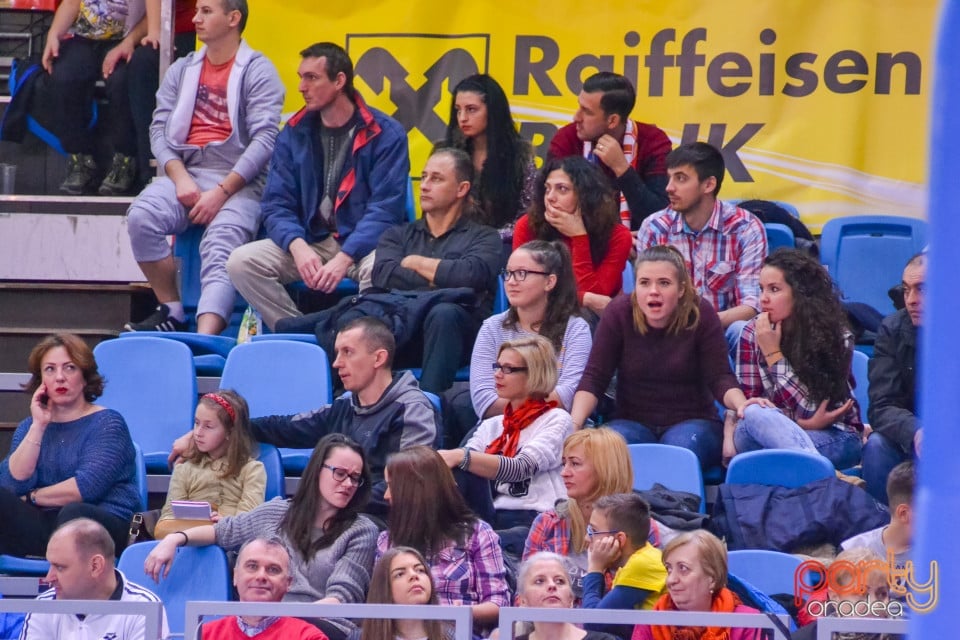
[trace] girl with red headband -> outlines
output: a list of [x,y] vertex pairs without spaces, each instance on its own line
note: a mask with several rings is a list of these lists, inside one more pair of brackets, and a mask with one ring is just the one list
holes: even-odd
[[[155,530],[155,538],[159,540],[169,533],[191,527],[218,521],[222,515],[233,515],[251,510],[265,500],[266,473],[262,463],[252,457],[253,442],[249,429],[249,413],[246,401],[238,394],[228,389],[202,395],[196,409],[193,432],[190,447],[184,455],[185,462],[176,466],[172,475],[166,502]],[[172,501],[190,501],[209,502],[213,510],[211,521],[184,520],[173,518]]]

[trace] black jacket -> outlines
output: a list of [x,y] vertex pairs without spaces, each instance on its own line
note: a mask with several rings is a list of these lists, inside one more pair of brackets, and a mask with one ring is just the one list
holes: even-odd
[[916,357],[918,342],[918,333],[906,310],[901,310],[884,319],[879,329],[874,347],[874,353],[869,363],[869,396],[870,402],[868,417],[871,428],[898,446],[906,455],[913,455],[913,436],[920,426],[915,412],[916,366]]

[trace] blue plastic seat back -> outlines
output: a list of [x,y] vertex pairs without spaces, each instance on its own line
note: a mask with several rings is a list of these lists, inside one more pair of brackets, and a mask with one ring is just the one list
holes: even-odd
[[890,288],[900,282],[903,268],[912,256],[922,251],[926,245],[927,223],[923,220],[893,216],[853,216],[832,219],[824,226],[820,244],[821,260],[839,287],[846,300],[867,303],[886,316],[895,310],[887,294]]
[[[326,353],[317,344],[295,339],[267,339],[263,339],[240,345],[230,352],[221,379],[221,388],[235,390],[245,398],[249,406],[251,418],[273,415],[290,415],[319,408],[332,402],[332,391],[330,365]],[[283,448],[278,452],[281,459],[281,490],[283,473],[301,475],[312,450]]]
[[143,337],[138,339],[114,339],[99,343],[93,350],[99,371],[106,381],[104,392],[96,403],[118,411],[124,417],[134,441],[141,447],[148,471],[168,474],[167,459],[173,440],[192,428],[197,394],[197,384],[192,354],[187,346],[177,341],[151,337]]
[[258,443],[259,450],[257,458],[264,466],[266,475],[265,498],[265,502],[277,497],[286,497],[285,485],[284,468],[280,450],[276,447],[272,445],[264,443]]
[[818,454],[790,450],[772,449],[747,452],[736,455],[729,464],[726,477],[726,484],[757,484],[795,488],[814,481],[835,476],[835,470],[830,460]]
[[233,389],[242,395],[248,403],[251,418],[273,415],[289,415],[321,407],[332,402],[332,392],[329,362],[325,352],[318,345],[294,340],[274,340],[253,341],[239,345],[230,352],[225,365],[220,386],[224,389]]
[[860,413],[861,419],[865,424],[868,420],[869,396],[869,386],[868,369],[869,359],[866,354],[858,350],[854,350],[853,354],[852,367],[853,374],[856,384],[854,392],[855,396],[860,408]]
[[791,249],[795,248],[795,237],[793,232],[787,225],[775,223],[769,223],[764,225],[768,244],[768,251],[771,252],[779,248],[787,248]]
[[705,513],[705,495],[700,461],[694,453],[686,448],[660,444],[632,444],[628,446],[633,468],[634,478],[633,489],[638,490],[651,489],[656,482],[671,490],[688,492],[700,496],[700,512]]
[[229,567],[225,552],[217,545],[198,547],[180,547],[170,569],[170,573],[158,583],[143,572],[144,561],[157,543],[156,541],[136,543],[126,548],[118,560],[117,567],[131,581],[152,591],[163,601],[168,621],[169,630],[172,635],[184,634],[186,601],[230,601],[232,593]]
[[728,566],[729,572],[754,586],[768,596],[779,594],[793,594],[795,589],[795,573],[801,563],[800,559],[793,555],[775,551],[763,550],[739,550],[728,552]]
[[148,495],[147,472],[146,464],[142,449],[136,442],[134,442],[135,454],[136,478],[135,478],[138,491],[138,496],[140,500],[137,510],[142,511],[148,509]]
[[634,268],[631,261],[627,259],[622,275],[622,292],[626,294],[631,294],[635,288],[636,282],[636,278]]

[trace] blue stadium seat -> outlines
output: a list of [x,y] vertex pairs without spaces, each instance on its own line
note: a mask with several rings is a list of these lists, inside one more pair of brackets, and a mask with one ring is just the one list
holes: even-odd
[[771,252],[779,248],[787,248],[791,249],[795,248],[795,237],[792,230],[787,225],[775,223],[769,223],[764,225],[768,244],[768,251]]
[[226,358],[230,351],[237,343],[236,338],[220,335],[209,335],[190,332],[175,332],[144,331],[140,332],[121,332],[118,337],[125,338],[156,337],[175,340],[184,343],[190,348],[193,355],[195,371],[198,376],[221,376]]
[[821,260],[847,300],[869,304],[885,316],[895,311],[886,291],[900,282],[902,271],[909,258],[923,250],[926,244],[927,224],[924,220],[893,216],[850,216],[831,219],[824,225],[820,243]]
[[197,547],[179,547],[168,576],[161,578],[159,584],[144,572],[144,561],[158,542],[153,541],[134,544],[125,549],[118,560],[117,567],[131,581],[151,590],[163,601],[171,635],[183,636],[186,601],[230,601],[232,593],[229,565],[224,551],[216,545]]
[[264,465],[266,476],[265,497],[265,501],[269,501],[276,497],[286,497],[284,470],[283,460],[280,451],[277,447],[264,443],[257,443],[259,448],[257,459]]
[[794,580],[796,571],[802,562],[796,556],[781,552],[765,550],[738,550],[728,552],[728,571],[752,585],[768,596],[779,594],[794,594],[795,586]]
[[852,367],[853,376],[856,382],[855,397],[860,407],[860,415],[861,419],[865,424],[868,420],[867,413],[869,406],[869,388],[868,369],[869,359],[866,354],[858,350],[854,350],[853,354]]
[[699,458],[693,452],[686,448],[662,444],[632,444],[628,446],[634,474],[633,490],[646,490],[652,488],[656,482],[671,490],[688,492],[700,497],[700,513],[706,513],[706,502],[702,475]]
[[[332,389],[329,363],[325,352],[317,345],[295,340],[274,339],[255,340],[238,346],[230,352],[221,379],[221,388],[235,390],[245,398],[249,406],[251,418],[273,415],[290,415],[318,408],[332,402]],[[311,449],[281,449],[284,470],[291,475],[300,475]]]
[[759,484],[795,488],[814,481],[835,476],[835,470],[830,460],[820,455],[800,451],[777,449],[770,449],[739,453],[730,462],[726,476],[726,484]]
[[631,294],[635,288],[636,282],[636,278],[634,268],[632,263],[628,258],[622,273],[622,292],[626,294]]
[[146,336],[135,339],[118,339],[101,342],[93,349],[100,373],[106,380],[104,392],[97,403],[118,411],[123,415],[134,441],[141,446],[149,473],[169,474],[167,460],[173,441],[192,427],[197,396],[197,384],[192,354],[186,345],[174,340]]

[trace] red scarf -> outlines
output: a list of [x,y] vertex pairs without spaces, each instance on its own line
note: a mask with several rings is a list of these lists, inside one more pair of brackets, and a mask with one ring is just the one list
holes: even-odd
[[527,398],[515,411],[509,403],[504,411],[503,422],[503,430],[500,436],[491,442],[486,449],[486,453],[495,455],[499,454],[509,458],[515,457],[519,447],[520,432],[531,424],[544,413],[558,406],[556,401],[547,402],[543,399],[537,398]]
[[[654,640],[730,640],[730,629],[725,627],[686,627],[650,626]],[[741,602],[738,596],[727,588],[722,588],[713,598],[711,606],[711,612],[721,612],[732,613]],[[664,593],[653,607],[657,611],[678,611],[669,593]]]

